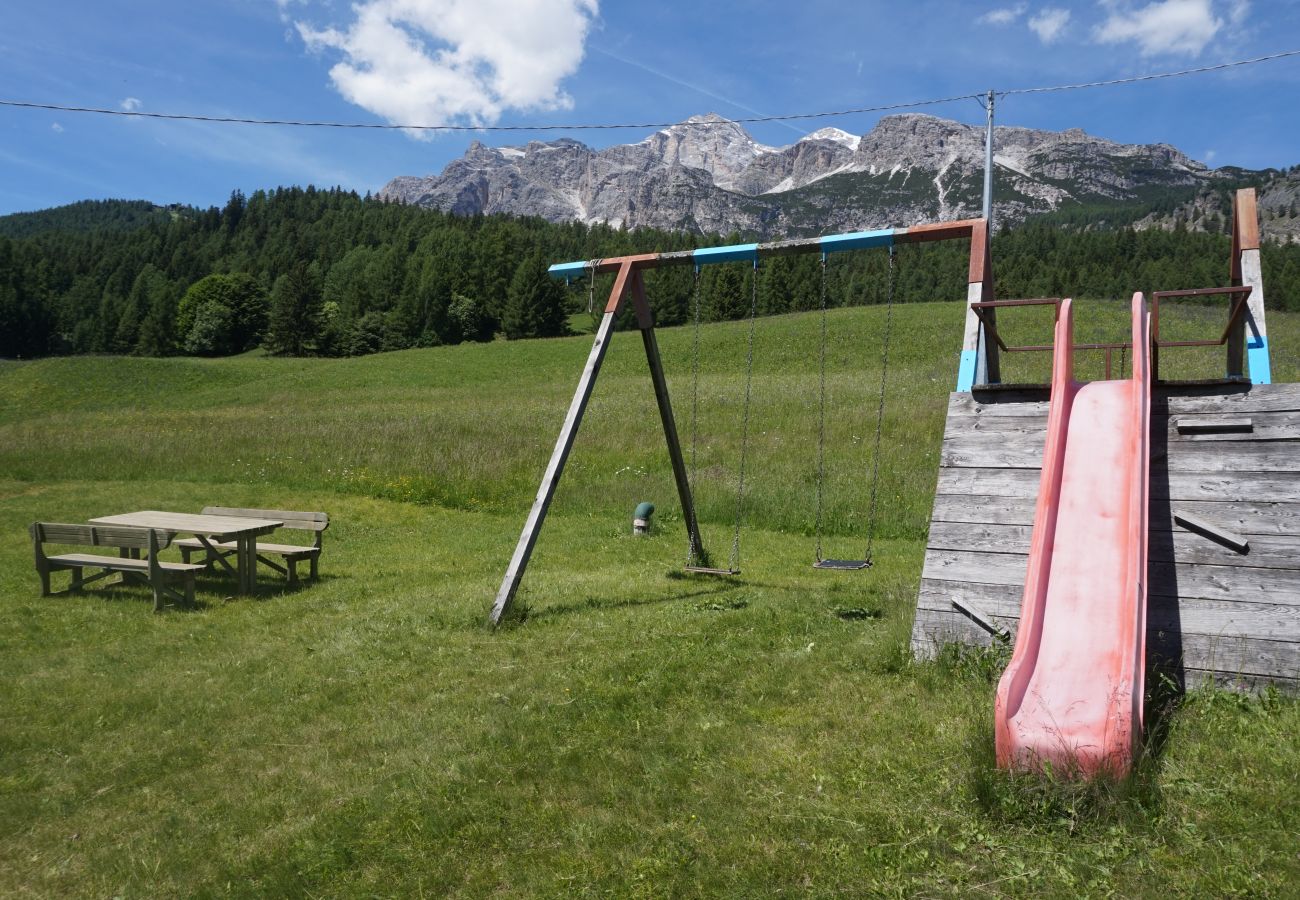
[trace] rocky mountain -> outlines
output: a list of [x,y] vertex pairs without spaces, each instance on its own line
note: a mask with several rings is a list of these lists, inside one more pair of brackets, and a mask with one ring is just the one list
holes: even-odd
[[[494,148],[477,142],[436,176],[394,178],[379,194],[383,198],[465,214],[498,213],[539,216],[549,220],[718,232],[742,231],[771,239],[978,216],[981,205],[984,152],[984,129],[926,115],[910,114],[885,117],[865,136],[826,127],[782,148],[759,144],[738,124],[711,113],[659,131],[640,142],[597,150],[570,139]],[[1091,136],[1078,129],[1055,132],[1000,126],[995,133],[995,219],[1002,225],[1065,206],[1147,200],[1177,191],[1189,198],[1220,177],[1168,144],[1126,145]]]
[[[1281,244],[1300,243],[1300,166],[1289,170],[1254,173],[1255,177],[1247,178],[1257,189],[1257,205],[1262,237],[1268,241]],[[1228,233],[1232,215],[1231,191],[1212,183],[1199,187],[1194,196],[1168,210],[1153,212],[1135,221],[1135,227],[1172,230],[1180,227],[1190,231]]]

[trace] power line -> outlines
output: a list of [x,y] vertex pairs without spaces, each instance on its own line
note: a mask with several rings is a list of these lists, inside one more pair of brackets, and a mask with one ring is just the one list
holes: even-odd
[[[713,121],[640,123],[526,125],[424,125],[239,118],[184,114],[153,113],[142,111],[58,105],[6,100],[0,100],[0,106],[142,118],[256,125],[271,125],[352,129],[435,131],[460,132],[508,132],[639,129],[675,127],[710,127],[719,123]],[[912,108],[965,100],[979,95],[970,94],[946,98],[922,100],[879,106],[820,112],[728,119],[729,122],[745,124],[845,116],[854,114]]]
[[[540,125],[432,125],[344,122],[211,116],[195,114],[177,114],[41,103],[0,99],[0,106],[62,112],[95,114],[123,117],[233,124],[372,130],[395,130],[445,132],[529,132],[640,129],[679,127],[709,127],[718,123],[710,122],[591,123]],[[1094,82],[993,91],[998,96],[1046,93],[1121,85],[1186,76],[1250,65],[1300,55],[1299,49],[1247,59],[1176,71]],[[727,120],[739,124],[750,124],[841,117],[857,114],[916,108],[973,99],[980,103],[987,91],[956,96],[830,111],[736,118]]]
[[1135,83],[1190,75],[1222,70],[1300,55],[1300,50],[1290,50],[1264,56],[1172,72],[1158,73],[1119,79],[1047,87],[1023,88],[996,92],[1001,96],[1055,92]]

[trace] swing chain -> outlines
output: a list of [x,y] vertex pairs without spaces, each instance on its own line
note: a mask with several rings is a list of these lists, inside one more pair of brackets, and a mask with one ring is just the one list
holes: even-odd
[[[688,484],[693,498],[696,494],[698,404],[700,365],[700,328],[701,322],[700,267],[696,266],[694,270],[693,305],[692,384],[690,422],[691,437],[688,476]],[[691,530],[688,540],[688,548],[687,567],[696,564],[700,549],[697,545],[697,537],[695,532]]]
[[825,432],[827,332],[827,253],[822,253],[820,261],[821,276],[820,289],[821,332],[820,337],[820,376],[816,492],[815,531],[816,537],[816,562],[822,562],[823,495]]
[[867,550],[864,558],[870,564],[872,560],[872,554],[877,518],[878,485],[881,442],[886,395],[887,375],[892,324],[892,312],[895,288],[894,282],[895,272],[895,248],[891,245],[889,249],[888,268],[887,307],[885,329],[883,339],[881,378],[872,468]]
[[594,308],[594,293],[596,273],[598,266],[602,262],[602,258],[595,258],[588,261],[588,265],[590,269],[589,286],[589,294],[587,311],[590,315]]
[[740,537],[742,519],[748,437],[749,433],[752,378],[758,293],[757,289],[758,269],[758,259],[754,260],[751,281],[751,303],[747,347],[745,390],[742,420],[742,438],[739,467],[734,532],[729,567],[734,572],[739,571]]

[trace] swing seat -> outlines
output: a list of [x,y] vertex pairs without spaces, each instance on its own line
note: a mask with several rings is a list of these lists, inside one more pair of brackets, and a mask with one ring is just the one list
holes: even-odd
[[871,560],[837,559],[818,560],[813,567],[817,569],[834,570],[862,570],[872,567],[873,563]]
[[740,574],[740,569],[722,568],[686,565],[682,570],[688,573],[721,576],[736,576]]

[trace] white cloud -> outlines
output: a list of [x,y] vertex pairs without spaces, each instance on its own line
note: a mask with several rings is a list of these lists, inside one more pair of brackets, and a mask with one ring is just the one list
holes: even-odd
[[1029,19],[1028,24],[1029,28],[1034,31],[1044,44],[1051,44],[1059,38],[1066,27],[1071,17],[1071,13],[1068,9],[1054,8],[1047,8]]
[[1203,153],[1204,160],[1207,164],[1212,162],[1217,155],[1217,150],[1213,149],[1208,149]]
[[[1110,11],[1108,17],[1095,31],[1095,38],[1102,43],[1136,42],[1143,56],[1170,54],[1197,56],[1225,26],[1225,21],[1215,14],[1215,4],[1210,0],[1160,0],[1135,9],[1130,3],[1107,0],[1103,3]],[[1234,26],[1243,23],[1250,4],[1241,0],[1232,0],[1228,3],[1230,20]]]
[[125,111],[131,112],[139,110],[142,105],[141,101],[137,98],[133,97],[127,97],[120,102],[120,108]]
[[51,126],[52,130],[56,133],[64,133],[65,129],[59,122],[54,122]]
[[1010,24],[1024,15],[1028,8],[1026,3],[1018,3],[1011,7],[994,9],[978,17],[976,21],[979,24],[997,25],[1002,26]]
[[280,11],[280,20],[286,23],[290,22],[291,18],[288,11],[291,6],[298,5],[305,5],[308,0],[273,0]]
[[330,69],[331,82],[345,99],[395,124],[493,124],[507,110],[570,109],[573,100],[559,88],[563,79],[576,71],[583,57],[586,37],[598,12],[598,0],[362,0],[351,7],[357,18],[344,29],[317,29],[298,21],[297,28],[310,50],[339,50],[344,58]]

